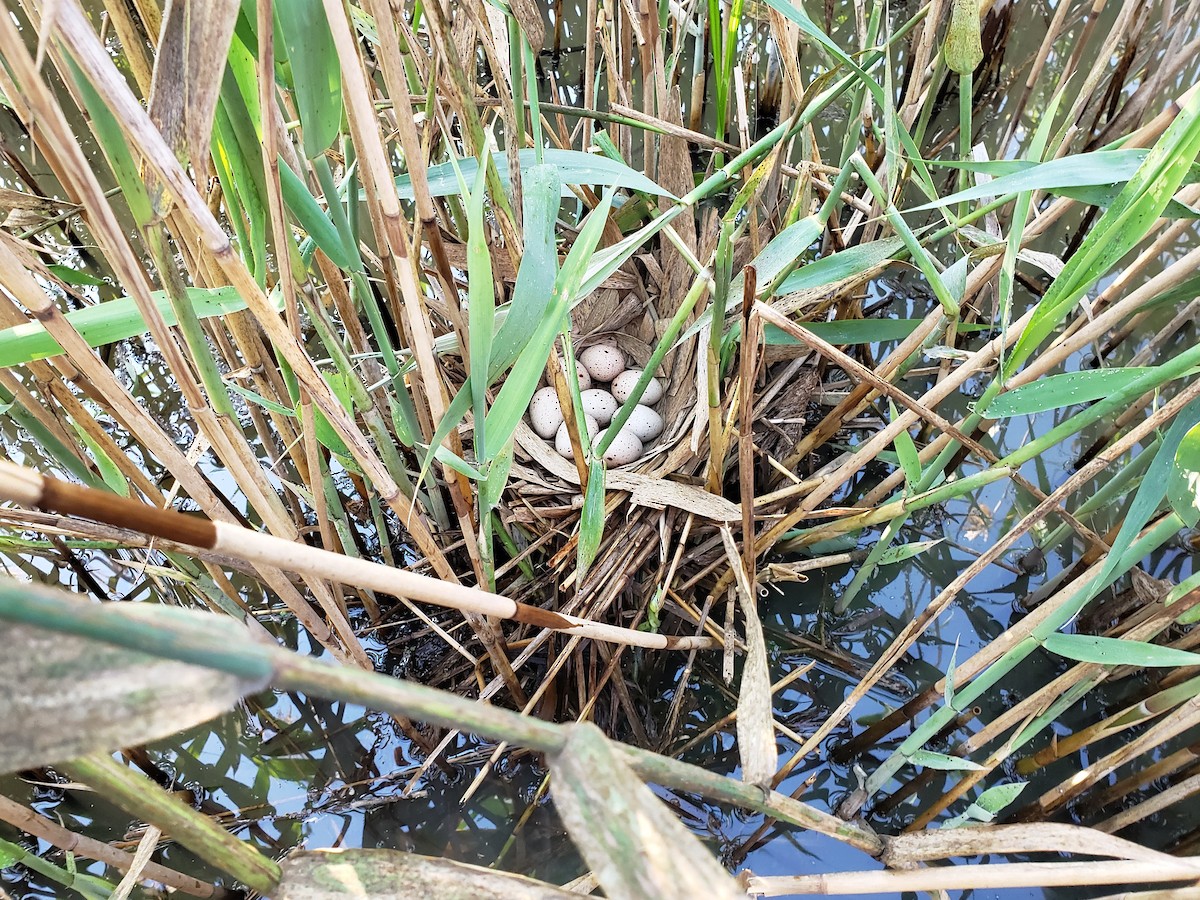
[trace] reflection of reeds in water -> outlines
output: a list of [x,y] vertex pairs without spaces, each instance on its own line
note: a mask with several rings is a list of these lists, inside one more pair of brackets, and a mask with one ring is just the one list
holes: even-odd
[[[653,735],[622,673],[630,654],[583,639],[633,635],[644,649],[724,646],[723,672],[747,657],[732,718],[748,780],[771,786],[800,770],[912,648],[923,646],[987,566],[1035,543],[1052,574],[1008,630],[841,747],[845,756],[884,752],[844,812],[874,811],[881,829],[911,796],[916,831],[956,813],[1050,819],[1072,810],[1115,832],[1194,795],[1195,664],[1191,626],[1194,578],[1148,584],[1138,564],[1195,521],[1197,350],[1178,337],[1194,317],[1194,201],[1191,167],[1200,144],[1193,5],[1058,3],[1045,22],[1017,4],[931,3],[888,22],[883,4],[827,5],[812,20],[787,0],[760,3],[586,4],[576,22],[523,0],[504,10],[431,3],[397,18],[384,0],[255,8],[222,3],[204,23],[115,4],[100,33],[75,2],[22,4],[0,20],[0,85],[20,137],[1,148],[16,189],[1,194],[0,303],[5,331],[0,403],[20,431],[25,463],[88,486],[85,522],[6,511],[6,522],[53,536],[11,543],[11,565],[33,574],[43,553],[106,599],[73,542],[142,540],[94,499],[103,490],[164,510],[184,500],[223,533],[271,536],[270,545],[346,564],[323,569],[240,553],[236,540],[193,556],[180,545],[107,550],[177,575],[163,590],[185,605],[246,609],[227,567],[259,581],[332,655],[368,668],[361,630],[396,636],[417,621],[441,654],[440,685],[562,719],[591,718],[660,747],[676,746],[683,699]],[[1016,494],[1018,515],[867,664],[844,703],[804,737],[773,721],[766,642],[756,624],[759,587],[848,561],[856,571],[830,615],[853,604],[875,574],[917,564],[931,545],[906,538],[911,517],[1001,484]],[[664,433],[632,467],[608,470],[581,451],[578,385],[552,362],[607,338],[665,384]],[[90,346],[141,334],[182,403],[177,424],[153,417]],[[534,389],[555,386],[579,462],[561,457],[522,420]],[[863,317],[868,287],[903,274],[911,319]],[[1063,664],[1032,695],[996,703],[1012,672],[1048,651]],[[63,312],[117,296],[138,313],[89,333]],[[1053,409],[1053,425],[1006,453],[991,432]],[[558,85],[538,49],[580,47],[580,85]],[[1030,473],[1085,432],[1090,446],[1066,479]],[[494,606],[459,603],[467,626],[421,604],[441,592],[525,611],[504,622]],[[1132,362],[1060,379],[1084,353],[1112,360],[1130,338],[1143,342]],[[1138,767],[1178,781],[1160,800],[1144,795]],[[995,793],[1007,771],[1040,779],[1026,794]],[[775,767],[775,729],[789,735],[789,759]],[[1031,837],[1019,852],[1055,849],[1050,837]],[[405,720],[410,737],[430,750],[437,742]],[[679,671],[678,698],[696,669],[694,656]],[[797,564],[772,555],[782,549],[816,555]],[[965,416],[951,402],[968,389],[976,393]],[[1065,778],[1063,760],[1090,760]],[[882,743],[913,721],[900,745]]]

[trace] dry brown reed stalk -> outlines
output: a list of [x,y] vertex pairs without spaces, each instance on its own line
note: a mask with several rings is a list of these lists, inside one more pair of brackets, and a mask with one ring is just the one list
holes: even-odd
[[[67,829],[51,819],[5,797],[0,794],[0,819],[25,832],[46,841],[59,849],[83,858],[98,860],[123,872],[131,871],[135,857],[107,843]],[[196,897],[220,897],[224,891],[208,883],[181,873],[169,867],[148,861],[141,869],[142,877],[153,880]]]

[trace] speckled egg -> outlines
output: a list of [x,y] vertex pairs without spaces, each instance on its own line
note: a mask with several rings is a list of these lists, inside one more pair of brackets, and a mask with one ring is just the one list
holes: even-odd
[[[575,364],[578,380],[580,391],[589,390],[592,386],[592,378],[586,367],[577,359]],[[560,358],[560,367],[565,376],[567,372],[567,368],[566,361]]]
[[599,424],[608,425],[618,408],[618,403],[609,392],[602,389],[593,389],[582,392],[581,397],[584,414],[594,417]]
[[[555,448],[560,455],[569,458],[573,456],[573,451],[568,430],[565,421],[559,427],[555,439]],[[594,417],[585,414],[586,431],[589,439],[594,438],[597,433],[599,426],[597,421]]]
[[[617,400],[623,403],[628,399],[642,374],[642,369],[628,369],[616,377],[612,384],[612,391]],[[639,402],[646,405],[652,405],[656,403],[662,398],[663,390],[661,383],[657,378],[651,378]]]
[[555,435],[557,430],[564,420],[557,394],[553,387],[544,387],[535,392],[529,406],[530,423],[535,432],[544,439],[548,439]]
[[595,381],[600,382],[610,382],[625,370],[625,357],[623,352],[618,348],[610,344],[597,344],[584,350],[579,359]]
[[640,405],[635,406],[625,424],[625,429],[631,431],[644,443],[653,440],[663,433],[664,422],[657,412],[646,406]]
[[[643,446],[641,440],[626,426],[618,432],[604,454],[604,462],[609,465],[618,466],[629,464],[640,458],[643,452]],[[596,442],[602,440],[607,430],[606,428],[596,436]]]

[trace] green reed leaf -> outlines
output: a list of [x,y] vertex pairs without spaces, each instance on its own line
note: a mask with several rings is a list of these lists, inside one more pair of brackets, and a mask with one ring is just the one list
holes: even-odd
[[287,63],[290,68],[302,133],[305,156],[312,160],[326,151],[335,140],[341,128],[343,109],[341,89],[341,65],[321,0],[277,0],[273,7],[276,31],[286,52]]
[[[581,513],[579,538],[577,544],[577,579],[582,579],[598,553],[605,524],[605,470],[602,460],[594,459],[589,466],[588,482]],[[586,431],[580,435],[586,435]]]
[[[281,193],[284,202],[301,227],[307,232],[317,246],[339,268],[351,270],[360,263],[357,253],[346,245],[330,217],[321,207],[304,182],[280,157],[279,166]],[[329,203],[338,203],[337,197],[327,198]]]
[[[122,297],[65,314],[67,319],[91,347],[99,347],[148,332],[148,328],[132,297]],[[63,349],[40,322],[31,322],[0,330],[0,366],[11,366],[63,354]],[[246,308],[246,303],[232,287],[217,288],[189,288],[186,293],[199,319],[237,312]],[[172,306],[164,291],[155,291],[152,296],[167,325],[178,324]],[[280,309],[277,293],[272,298]]]
[[1167,495],[1172,508],[1189,527],[1194,527],[1200,520],[1200,425],[1196,425],[1185,434],[1176,449],[1167,487]]
[[1089,635],[1055,633],[1041,640],[1042,647],[1053,653],[1080,662],[1108,665],[1122,665],[1146,667],[1200,666],[1200,654],[1138,641]]
[[1039,163],[1027,160],[938,162],[939,165],[993,175],[994,179],[907,210],[915,212],[953,205],[964,201],[993,198],[1026,191],[1052,191],[1066,188],[1100,186],[1128,182],[1143,164],[1151,152],[1145,149],[1101,151],[1073,155]]
[[992,419],[1032,414],[1097,400],[1127,387],[1138,378],[1153,370],[1148,367],[1127,367],[1121,368],[1079,371],[1048,376],[1016,388],[998,396],[981,413]]
[[979,764],[965,758],[924,750],[920,750],[911,755],[909,762],[913,765],[941,771],[983,771],[984,767]]
[[572,302],[580,293],[583,279],[599,241],[612,201],[612,193],[608,192],[587,218],[558,275],[546,312],[501,388],[488,414],[488,436],[487,455],[492,458],[512,437],[536,389],[556,338],[567,326],[568,311]]
[[1088,288],[1144,237],[1189,172],[1200,150],[1200,95],[1192,96],[1161,137],[1110,208],[1103,214],[1041,300],[1001,373],[1007,378],[1073,309]]
[[493,340],[490,376],[493,381],[509,367],[527,344],[550,301],[558,268],[558,259],[555,244],[555,223],[561,200],[561,181],[557,169],[550,165],[532,166],[523,177],[523,222],[525,246],[513,291],[512,304]]
[[[587,185],[626,189],[671,198],[675,196],[640,172],[621,162],[600,155],[573,150],[545,149],[541,161],[533,148],[517,152],[523,181],[532,169],[540,164],[554,168],[563,185]],[[451,163],[443,163],[427,168],[430,195],[435,196],[459,195],[461,190],[457,176]],[[508,152],[495,154],[496,167],[505,190],[510,190],[507,161]],[[401,199],[414,199],[411,177],[402,174],[395,182]],[[464,180],[473,180],[479,164],[475,159],[465,159],[458,162]],[[564,196],[573,196],[563,188]]]

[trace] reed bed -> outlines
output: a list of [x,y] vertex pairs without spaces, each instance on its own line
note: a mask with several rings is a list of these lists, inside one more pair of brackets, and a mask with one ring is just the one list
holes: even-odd
[[[562,5],[310,0],[218,2],[190,17],[187,4],[12,0],[0,20],[0,89],[8,114],[0,253],[0,391],[11,462],[0,469],[4,555],[11,574],[42,582],[49,567],[106,607],[129,577],[96,578],[98,558],[153,584],[158,600],[246,621],[251,674],[183,626],[144,632],[62,606],[60,619],[0,604],[0,618],[135,649],[122,630],[167,642],[151,654],[388,711],[422,757],[419,775],[445,763],[459,728],[496,741],[469,794],[512,743],[549,755],[559,785],[615,758],[640,778],[758,811],[762,838],[777,820],[817,830],[905,871],[803,880],[746,876],[732,894],[1196,881],[1197,831],[1183,830],[1152,850],[1112,836],[1193,802],[1197,789],[1196,575],[1163,583],[1140,568],[1200,520],[1200,351],[1194,343],[1200,93],[1197,89],[1198,2],[1058,3],[1044,21],[1019,4],[942,0],[910,5],[761,2],[582,5],[579,76],[564,81]],[[997,484],[1016,496],[1011,526],[915,615],[811,734],[797,735],[778,719],[771,698],[803,670],[774,683],[757,606],[765,592],[821,568],[850,564],[855,575],[829,608],[840,617],[882,566],[906,565],[929,549],[912,522]],[[944,619],[990,565],[1036,569],[1048,558],[1062,560],[1005,632],[878,721],[854,727],[855,709]],[[175,806],[143,804],[123,768],[95,753],[67,769],[167,830],[192,829],[195,853],[264,894],[289,877]],[[676,763],[685,688],[713,652],[734,709],[711,729],[735,732],[743,784]],[[598,444],[589,447],[576,359],[606,341],[643,371]],[[790,776],[810,771],[833,735],[838,757],[865,770],[834,816],[774,791]],[[573,836],[609,897],[672,886],[671,873],[630,873],[588,844],[582,822],[604,810],[554,792]],[[432,648],[430,685],[471,698],[412,693],[373,675],[366,634]],[[671,667],[679,682],[667,720],[649,736],[624,677],[633,656]],[[628,466],[602,459],[656,377],[663,432]],[[946,858],[1057,853],[1112,856],[1103,866],[1064,861],[961,872],[915,866]],[[552,387],[574,455],[562,456],[525,418],[532,396]],[[273,654],[279,622],[295,623],[344,673]],[[1009,419],[1054,411],[1053,425],[1010,452],[991,438]],[[1051,657],[1056,674],[1029,696],[997,701],[1013,671]],[[511,712],[590,723],[666,755],[631,750]],[[1078,441],[1085,449],[1069,475],[1039,479],[1036,464]],[[65,838],[21,805],[0,818],[60,846]],[[911,314],[898,318],[868,290],[884,278],[902,286]],[[1008,38],[1035,23],[1045,32],[1032,56],[1019,59]],[[155,879],[196,893],[191,874],[158,872]],[[92,851],[114,867],[136,868],[125,856]],[[178,397],[169,415],[146,399]]]

